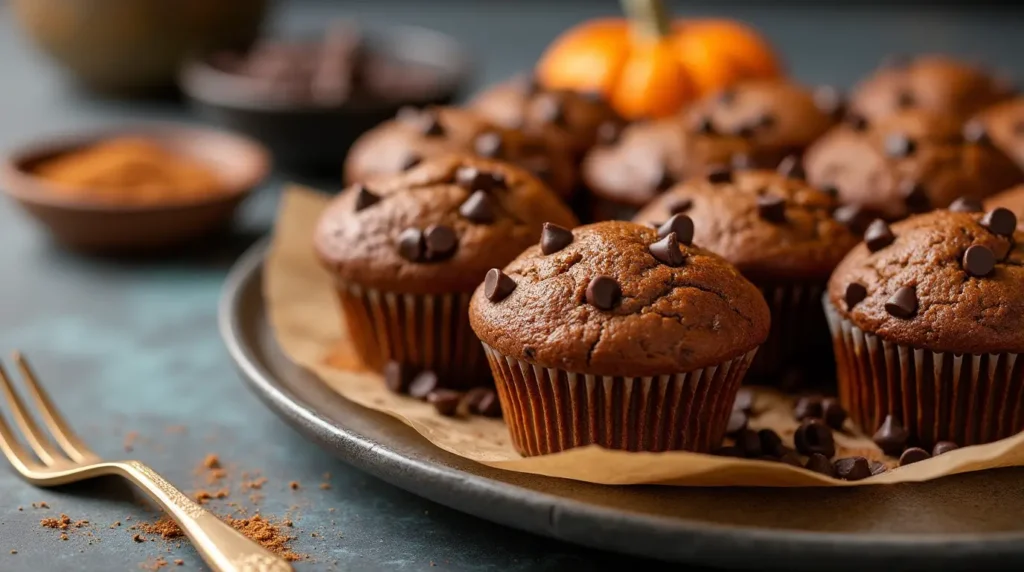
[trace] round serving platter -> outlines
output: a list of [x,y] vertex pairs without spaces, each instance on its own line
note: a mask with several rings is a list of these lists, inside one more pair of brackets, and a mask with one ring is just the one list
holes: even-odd
[[452,508],[512,527],[582,545],[677,562],[729,568],[860,571],[871,565],[889,569],[1021,569],[1024,561],[1024,468],[998,470],[955,476],[926,483],[834,489],[726,488],[693,488],[646,486],[611,487],[499,470],[453,455],[434,446],[398,420],[347,401],[287,359],[275,342],[262,297],[262,265],[268,244],[257,244],[239,260],[226,281],[219,311],[221,333],[245,383],[276,413],[297,430],[335,456],[387,482]]

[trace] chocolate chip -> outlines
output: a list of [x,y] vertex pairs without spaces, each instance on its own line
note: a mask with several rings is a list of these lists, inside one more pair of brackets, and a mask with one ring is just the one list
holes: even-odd
[[694,224],[691,218],[684,214],[675,214],[657,228],[658,238],[663,238],[667,236],[671,233],[675,233],[679,243],[688,246],[692,244],[694,233]]
[[748,388],[740,388],[736,395],[732,409],[742,411],[748,414],[752,412],[755,399],[755,393]]
[[417,399],[426,399],[429,394],[438,388],[438,378],[436,374],[429,370],[424,370],[416,374],[411,382],[408,389],[408,394]]
[[449,257],[454,254],[458,244],[458,239],[453,229],[444,225],[431,225],[424,231],[423,235],[426,248],[426,257],[430,260],[440,260]]
[[611,310],[620,302],[622,295],[621,288],[617,281],[610,277],[606,276],[597,276],[590,281],[586,289],[585,295],[587,302],[598,309],[607,311]]
[[822,400],[823,416],[825,423],[834,430],[842,430],[845,421],[847,417],[847,412],[839,403],[835,398],[826,398]]
[[671,172],[664,166],[660,166],[659,170],[653,179],[654,183],[654,188],[659,191],[664,191],[670,188],[675,183],[675,179]]
[[574,237],[570,230],[553,223],[548,222],[543,225],[540,245],[542,253],[546,255],[550,255],[563,249],[573,242]]
[[494,418],[501,417],[502,411],[500,401],[496,394],[493,390],[488,390],[479,400],[476,405],[475,412],[480,415]]
[[847,117],[846,121],[851,128],[855,131],[860,132],[866,131],[869,126],[868,120],[864,117],[858,114],[852,114]]
[[760,437],[756,431],[746,429],[739,432],[736,437],[736,445],[743,453],[746,458],[759,458],[762,454]]
[[422,158],[416,154],[408,154],[402,163],[401,170],[406,171],[416,166],[422,162]]
[[906,319],[913,317],[916,312],[918,303],[914,287],[908,286],[904,286],[899,289],[885,302],[884,307],[887,313],[897,318]]
[[824,193],[828,195],[833,198],[837,198],[839,194],[839,188],[833,184],[825,184],[820,186],[820,190]]
[[684,213],[692,208],[693,202],[691,198],[675,197],[668,200],[665,205],[668,212],[672,215]]
[[895,237],[888,224],[883,219],[876,219],[869,225],[864,234],[864,241],[866,245],[871,252],[876,252],[894,243]]
[[732,183],[732,171],[728,167],[720,166],[709,168],[707,172],[707,178],[711,183],[715,184]]
[[459,206],[459,213],[465,218],[477,224],[488,224],[494,222],[495,218],[494,208],[492,204],[490,196],[484,191],[479,190],[474,192]]
[[445,389],[438,389],[431,392],[426,396],[426,400],[429,404],[433,405],[437,413],[443,416],[452,416],[456,415],[459,404],[462,398],[462,394],[457,391]]
[[457,169],[455,173],[455,183],[468,191],[482,191],[489,192],[506,188],[506,183],[504,175],[498,172],[490,173],[481,171],[475,167],[469,166],[464,166]]
[[912,447],[907,449],[900,455],[899,462],[900,467],[925,460],[932,456],[922,448]]
[[774,223],[782,223],[786,222],[786,205],[785,200],[780,197],[772,196],[758,196],[757,203],[758,214],[761,219]]
[[882,424],[871,438],[887,455],[898,456],[903,450],[910,435],[903,426],[892,414],[886,416]]
[[984,212],[983,204],[977,199],[969,197],[959,197],[952,202],[948,208],[951,212],[961,212],[965,213]]
[[957,449],[960,447],[956,443],[949,441],[938,441],[934,446],[932,453],[933,456],[938,456]]
[[515,290],[517,286],[516,282],[510,277],[497,268],[492,268],[486,273],[484,283],[484,295],[492,302],[496,303],[501,301],[511,294]]
[[922,183],[913,181],[906,181],[899,187],[908,211],[912,213],[920,213],[929,211],[932,208],[930,199],[924,186]]
[[962,130],[962,134],[964,141],[970,144],[981,145],[988,145],[992,143],[991,139],[984,124],[977,120],[967,121]]
[[970,275],[976,277],[984,277],[989,275],[994,269],[996,262],[996,257],[992,250],[985,246],[981,245],[973,245],[965,251],[962,262],[964,270]]
[[425,248],[423,234],[419,229],[409,228],[402,231],[398,238],[398,251],[401,256],[407,260],[414,262],[419,262],[423,260]]
[[853,308],[867,297],[867,290],[864,285],[856,282],[852,282],[847,285],[844,297],[847,308],[848,311],[854,309]]
[[795,467],[802,468],[803,464],[800,459],[798,455],[791,450],[789,450],[783,447],[784,450],[782,452],[778,457],[778,461]]
[[837,115],[842,111],[843,105],[843,97],[840,91],[836,88],[832,86],[820,86],[813,91],[813,100],[816,107],[822,112],[828,115]]
[[730,165],[733,170],[746,170],[753,169],[757,167],[756,163],[749,154],[740,152],[741,153],[734,153],[730,159]]
[[554,94],[549,93],[537,97],[533,103],[534,109],[538,117],[541,122],[559,125],[564,125],[566,119],[563,102]]
[[884,463],[877,461],[873,460],[869,462],[869,469],[872,476],[880,474],[888,471],[888,467]]
[[715,130],[713,122],[711,118],[707,116],[702,116],[695,121],[693,125],[694,132],[711,135],[715,133]]
[[795,155],[789,155],[780,162],[777,168],[778,173],[788,178],[801,179],[806,179],[806,174],[802,166],[800,158]]
[[397,361],[390,361],[384,366],[383,373],[386,387],[391,391],[395,393],[402,394],[406,393],[415,373],[413,369]]
[[680,249],[677,235],[671,231],[668,235],[649,246],[649,251],[654,258],[663,264],[672,267],[678,267],[683,265],[685,261],[685,257]]
[[773,114],[765,112],[761,115],[757,122],[758,128],[763,129],[772,129],[777,123],[777,118]]
[[803,421],[806,419],[819,419],[823,417],[822,401],[819,397],[813,396],[806,396],[799,398],[793,409],[794,417],[799,421]]
[[476,137],[474,144],[474,149],[477,154],[483,157],[492,158],[499,157],[502,153],[503,144],[501,134],[492,131],[483,133]]
[[802,423],[794,435],[794,442],[797,449],[801,454],[808,455],[815,453],[819,453],[831,458],[835,453],[835,445],[831,429],[819,419],[806,419]]
[[622,132],[622,128],[618,121],[605,121],[598,127],[596,135],[598,143],[605,146],[612,145],[618,142]]
[[804,467],[811,471],[819,473],[832,478],[836,478],[836,473],[832,463],[829,458],[819,453],[815,453],[810,455]]
[[733,410],[730,415],[726,430],[726,435],[730,436],[734,436],[747,428],[749,417],[743,410]]
[[896,96],[896,104],[898,108],[905,109],[910,108],[915,106],[916,102],[914,95],[910,92],[905,90],[900,90]]
[[834,465],[835,472],[837,477],[843,480],[852,481],[857,481],[862,480],[871,476],[871,470],[867,460],[863,457],[850,457],[837,460]]
[[353,190],[356,194],[355,203],[355,211],[360,211],[375,204],[381,200],[381,197],[372,192],[363,185],[361,184],[356,184]]
[[446,132],[440,122],[439,116],[437,112],[432,110],[427,110],[422,113],[420,117],[420,127],[421,133],[425,136],[441,136]]
[[915,141],[911,139],[904,134],[900,133],[894,133],[887,136],[884,143],[885,151],[889,156],[897,158],[902,158],[911,156],[916,151],[916,145]]
[[740,458],[744,458],[744,453],[739,447],[735,446],[724,446],[716,449],[712,451],[712,455],[718,456]]
[[771,429],[765,428],[758,431],[758,435],[760,440],[762,454],[780,458],[784,456],[787,452],[790,452],[788,448],[784,446],[781,437]]
[[980,223],[992,233],[1001,236],[1012,237],[1017,225],[1017,218],[1013,212],[1005,208],[999,207],[985,214],[981,220]]
[[838,222],[849,228],[855,232],[863,232],[868,226],[871,221],[871,214],[859,205],[845,205],[837,208],[833,211],[833,218]]

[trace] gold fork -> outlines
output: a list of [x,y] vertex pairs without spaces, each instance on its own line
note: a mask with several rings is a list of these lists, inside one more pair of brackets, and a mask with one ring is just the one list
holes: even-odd
[[69,427],[42,388],[25,358],[17,351],[12,357],[22,376],[25,388],[36,406],[39,418],[49,433],[42,431],[16,392],[11,379],[0,362],[0,384],[15,422],[36,457],[31,455],[16,438],[0,410],[0,449],[20,474],[31,484],[43,487],[62,485],[104,475],[119,475],[139,486],[175,520],[211,569],[223,572],[286,572],[294,570],[287,562],[246,537],[190,499],[141,462],[134,460],[112,462],[103,460],[88,448]]

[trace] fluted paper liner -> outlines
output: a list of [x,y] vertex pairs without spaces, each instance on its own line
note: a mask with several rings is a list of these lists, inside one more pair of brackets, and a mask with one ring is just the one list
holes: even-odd
[[757,284],[769,306],[772,321],[768,338],[758,351],[750,368],[751,375],[779,374],[784,367],[792,364],[795,359],[821,358],[805,355],[808,348],[820,348],[824,351],[829,351],[828,330],[820,302],[825,284],[812,282],[793,282],[795,283]]
[[[352,343],[339,319],[337,291],[330,276],[322,270],[311,247],[312,229],[329,196],[294,187],[284,194],[273,240],[264,269],[264,295],[275,336],[283,351],[296,363],[314,373],[343,397],[370,409],[384,412],[406,423],[437,447],[471,460],[502,469],[611,485],[646,484],[697,486],[854,486],[928,480],[952,474],[1007,466],[1024,465],[1024,437],[1019,435],[989,444],[960,449],[935,458],[852,483],[835,480],[787,465],[677,451],[654,453],[619,451],[587,446],[549,455],[523,458],[515,450],[504,422],[475,416],[465,420],[438,416],[430,405],[386,391],[379,376],[355,365]],[[752,428],[774,428],[790,446],[797,423],[792,417],[790,399],[772,390],[757,392]],[[848,424],[849,432],[835,434],[840,456],[856,454],[882,460],[879,450]]]

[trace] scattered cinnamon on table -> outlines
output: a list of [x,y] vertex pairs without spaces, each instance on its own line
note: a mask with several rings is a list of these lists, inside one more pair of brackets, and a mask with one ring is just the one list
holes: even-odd
[[197,160],[169,150],[155,141],[136,136],[120,136],[101,141],[82,148],[70,151],[39,163],[34,169],[35,174],[52,183],[54,191],[74,198],[124,204],[178,203],[207,198],[225,192],[225,186],[216,173]]

